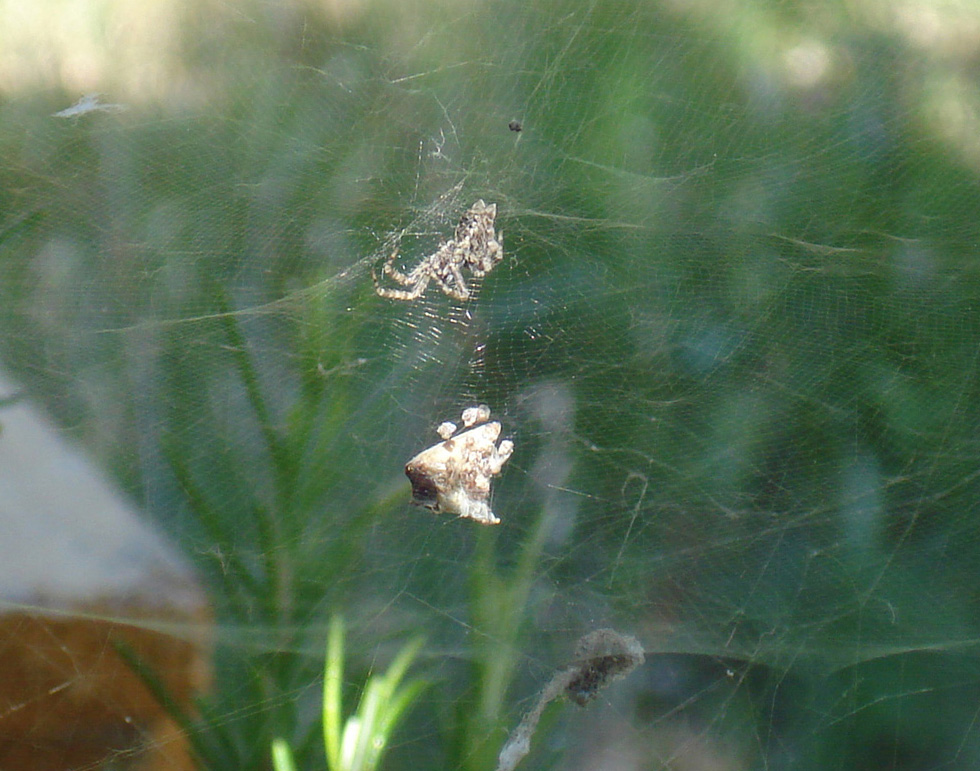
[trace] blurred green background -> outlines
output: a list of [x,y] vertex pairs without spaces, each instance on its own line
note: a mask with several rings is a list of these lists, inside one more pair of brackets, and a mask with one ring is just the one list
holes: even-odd
[[[385,760],[385,768],[490,769],[509,731],[585,632],[608,625],[639,637],[648,663],[588,709],[553,709],[525,767],[657,769],[913,769],[978,767],[980,400],[980,5],[974,2],[425,3],[100,1],[0,3],[0,358],[197,563],[218,607],[218,681],[196,728],[205,768],[268,768],[271,739],[286,736],[303,768],[323,768],[316,723],[327,618],[342,611],[349,624],[347,689],[352,693],[416,631],[428,635],[417,667],[430,683]],[[437,440],[433,429],[474,403],[488,403],[517,450],[496,484],[493,507],[504,522],[492,530],[409,507],[403,462]],[[497,204],[506,257],[466,305],[431,290],[412,304],[376,297],[369,272],[397,246],[406,270],[434,250],[478,197]],[[57,117],[84,95],[99,92],[93,108]]]

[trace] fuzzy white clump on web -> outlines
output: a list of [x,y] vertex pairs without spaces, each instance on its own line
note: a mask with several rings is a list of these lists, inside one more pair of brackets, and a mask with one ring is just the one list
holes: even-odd
[[513,732],[499,754],[497,771],[513,771],[524,757],[529,753],[531,740],[541,716],[549,703],[562,695],[580,706],[584,706],[594,699],[609,684],[626,676],[636,668],[644,663],[645,657],[642,645],[632,636],[621,634],[611,629],[599,629],[584,635],[578,642],[572,664],[558,672],[545,687],[533,709],[528,712]]

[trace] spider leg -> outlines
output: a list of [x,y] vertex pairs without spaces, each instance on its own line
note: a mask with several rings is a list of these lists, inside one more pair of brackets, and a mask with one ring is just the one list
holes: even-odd
[[451,284],[447,281],[448,277],[438,276],[434,277],[442,291],[447,295],[454,299],[461,301],[466,301],[471,298],[471,294],[457,265],[450,265],[448,269],[455,285]]
[[470,291],[466,284],[459,265],[453,264],[451,267],[451,272],[459,291],[469,297]]
[[372,277],[374,281],[376,293],[382,297],[401,300],[414,300],[423,294],[432,276],[424,262],[420,264],[407,275],[393,266],[398,253],[397,248],[385,262],[382,269],[382,273],[390,277],[399,284],[409,288],[405,290],[383,287],[374,268],[372,268]]
[[397,248],[385,262],[383,266],[383,273],[404,286],[411,286],[417,283],[419,277],[418,272],[421,265],[414,269],[407,275],[398,270],[395,266],[394,262],[398,254]]
[[385,298],[410,301],[418,298],[423,294],[429,281],[429,276],[424,276],[420,283],[407,290],[402,290],[384,287],[376,283],[376,293],[380,296]]

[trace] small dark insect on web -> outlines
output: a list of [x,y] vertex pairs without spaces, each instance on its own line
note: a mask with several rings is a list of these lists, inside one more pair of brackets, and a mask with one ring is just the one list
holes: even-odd
[[395,267],[398,250],[394,250],[382,266],[382,274],[396,283],[396,287],[383,287],[376,271],[371,269],[376,292],[380,297],[408,301],[415,300],[423,295],[431,280],[447,296],[462,301],[470,299],[472,293],[465,280],[462,272],[465,268],[474,277],[481,278],[488,274],[503,258],[502,235],[495,234],[494,225],[497,209],[496,204],[486,204],[481,198],[462,215],[452,239],[442,244],[436,252],[425,258],[407,274]]
[[521,132],[523,127],[521,123],[516,120],[511,120],[508,125],[509,129],[514,132]]

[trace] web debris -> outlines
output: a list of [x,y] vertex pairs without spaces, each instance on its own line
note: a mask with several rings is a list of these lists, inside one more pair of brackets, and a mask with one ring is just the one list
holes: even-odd
[[498,475],[515,448],[512,441],[504,440],[496,444],[501,431],[500,422],[488,422],[491,413],[488,406],[481,405],[464,409],[461,416],[465,432],[453,436],[457,429],[456,424],[446,421],[436,430],[443,441],[417,454],[405,465],[405,472],[412,484],[413,503],[426,507],[438,513],[450,513],[491,526],[500,522],[488,505],[492,477]]
[[471,297],[471,291],[464,280],[462,269],[466,267],[474,277],[481,278],[491,271],[503,258],[502,235],[495,234],[494,225],[497,209],[495,204],[486,204],[481,198],[463,214],[452,239],[441,244],[438,250],[424,259],[406,275],[393,266],[398,254],[397,247],[383,264],[382,273],[406,289],[382,287],[376,271],[372,268],[372,276],[377,294],[385,298],[411,301],[423,296],[430,281],[434,281],[444,294],[456,300],[465,301]]
[[128,109],[127,105],[118,103],[106,103],[100,102],[99,98],[102,94],[96,93],[84,95],[74,104],[69,107],[52,114],[52,117],[63,118],[76,118],[82,115],[93,112],[121,112]]
[[557,672],[542,691],[536,704],[525,716],[511,735],[499,754],[497,771],[513,771],[530,750],[530,742],[540,718],[548,704],[562,694],[580,706],[584,706],[598,696],[599,692],[612,682],[624,678],[645,661],[643,646],[632,636],[621,634],[611,629],[599,629],[584,635],[577,644],[573,664]]

